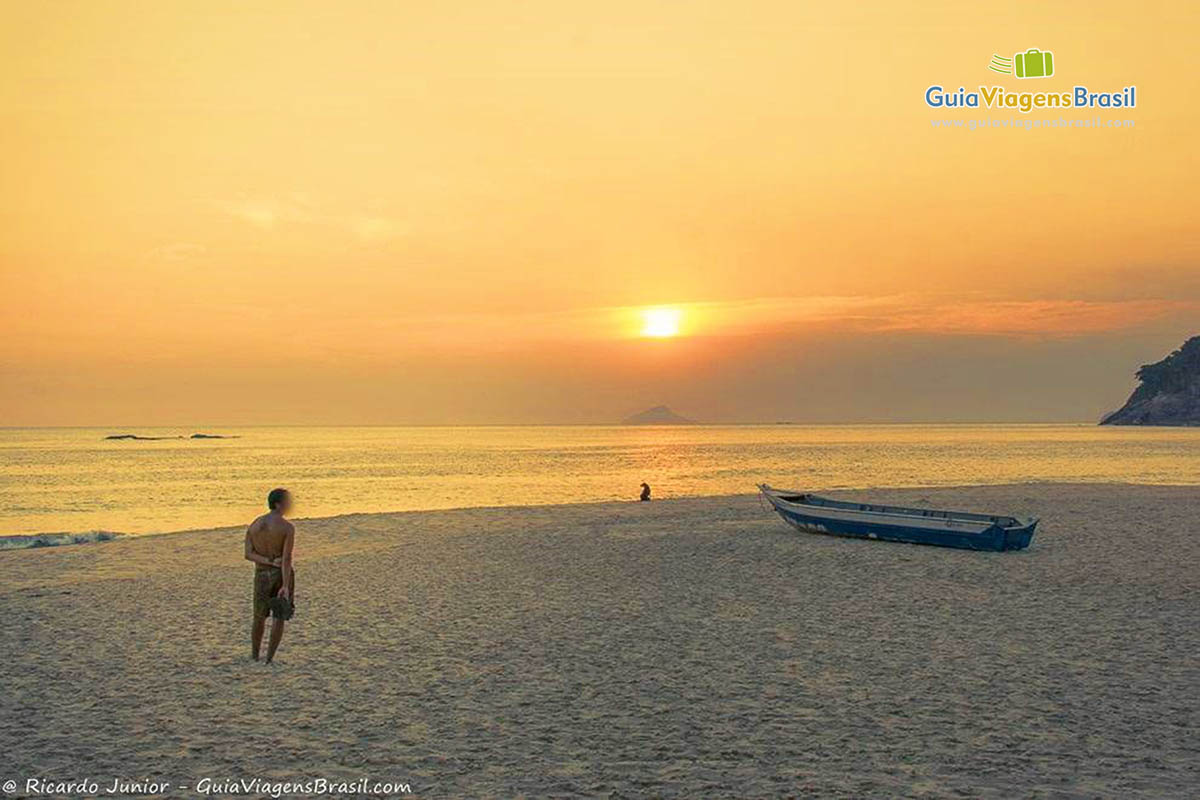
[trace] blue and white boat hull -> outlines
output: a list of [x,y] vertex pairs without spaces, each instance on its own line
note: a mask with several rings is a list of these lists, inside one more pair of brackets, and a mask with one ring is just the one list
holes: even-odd
[[1038,520],[962,512],[909,508],[837,501],[810,494],[782,491],[761,484],[760,490],[776,511],[786,522],[801,530],[832,535],[987,551],[1023,550],[1031,543]]

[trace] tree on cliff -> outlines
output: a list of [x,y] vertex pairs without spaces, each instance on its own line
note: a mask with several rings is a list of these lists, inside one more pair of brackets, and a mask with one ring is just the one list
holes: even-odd
[[1140,367],[1136,374],[1141,383],[1121,409],[1105,417],[1100,424],[1193,425],[1200,425],[1200,335],[1187,340],[1181,347],[1160,361]]

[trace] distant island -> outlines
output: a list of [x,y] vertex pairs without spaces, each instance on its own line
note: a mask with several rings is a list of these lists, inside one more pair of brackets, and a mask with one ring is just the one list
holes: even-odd
[[104,440],[127,440],[150,441],[156,441],[183,438],[179,436],[165,437],[158,437],[144,436],[132,434],[115,434],[106,436]]
[[693,420],[680,416],[664,405],[659,405],[628,417],[622,421],[622,425],[691,425],[698,424]]
[[236,436],[200,433],[194,433],[190,437],[186,437],[181,435],[173,436],[145,436],[133,434],[116,434],[105,436],[105,440],[125,440],[148,441],[158,441],[189,438],[191,439],[218,439],[239,438]]
[[1200,425],[1200,335],[1187,340],[1180,348],[1158,362],[1142,366],[1135,375],[1142,383],[1132,394],[1122,408],[1104,417],[1100,425],[1135,425],[1190,426]]

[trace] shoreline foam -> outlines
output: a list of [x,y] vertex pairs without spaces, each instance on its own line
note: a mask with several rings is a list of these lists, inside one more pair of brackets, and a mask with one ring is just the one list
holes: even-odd
[[[244,522],[140,533],[110,531],[54,532],[0,535],[0,551],[101,543],[119,540],[137,540],[196,533],[214,533],[232,530],[243,531],[250,520]],[[1195,489],[1198,485],[1185,483],[1099,482],[1071,482],[1030,480],[1021,482],[947,485],[900,485],[869,487],[812,488],[805,490],[822,495],[871,499],[863,493],[917,492],[924,490],[941,492],[1011,487],[1087,487]],[[619,506],[637,501],[627,500],[587,500],[576,502],[517,505],[499,505],[461,506],[344,513],[292,519],[296,523],[323,523],[349,518],[411,514],[431,514],[470,510],[481,511],[506,511],[526,509],[567,508],[614,505]],[[734,494],[694,495],[654,498],[654,503],[688,500],[718,500],[743,497],[758,497],[758,491]],[[1012,514],[1003,509],[960,509]]]
[[0,551],[99,543],[111,541],[130,535],[109,531],[91,531],[78,533],[43,533],[23,535],[8,535],[0,536]]

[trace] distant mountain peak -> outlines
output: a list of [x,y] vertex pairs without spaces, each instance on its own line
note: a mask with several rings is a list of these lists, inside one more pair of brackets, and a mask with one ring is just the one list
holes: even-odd
[[678,415],[665,405],[659,405],[628,417],[621,422],[626,425],[685,425],[698,424],[694,421]]
[[1148,425],[1185,426],[1200,425],[1200,336],[1193,336],[1177,350],[1158,362],[1142,366],[1136,374],[1141,384],[1132,394],[1122,408],[1101,419],[1101,425]]

